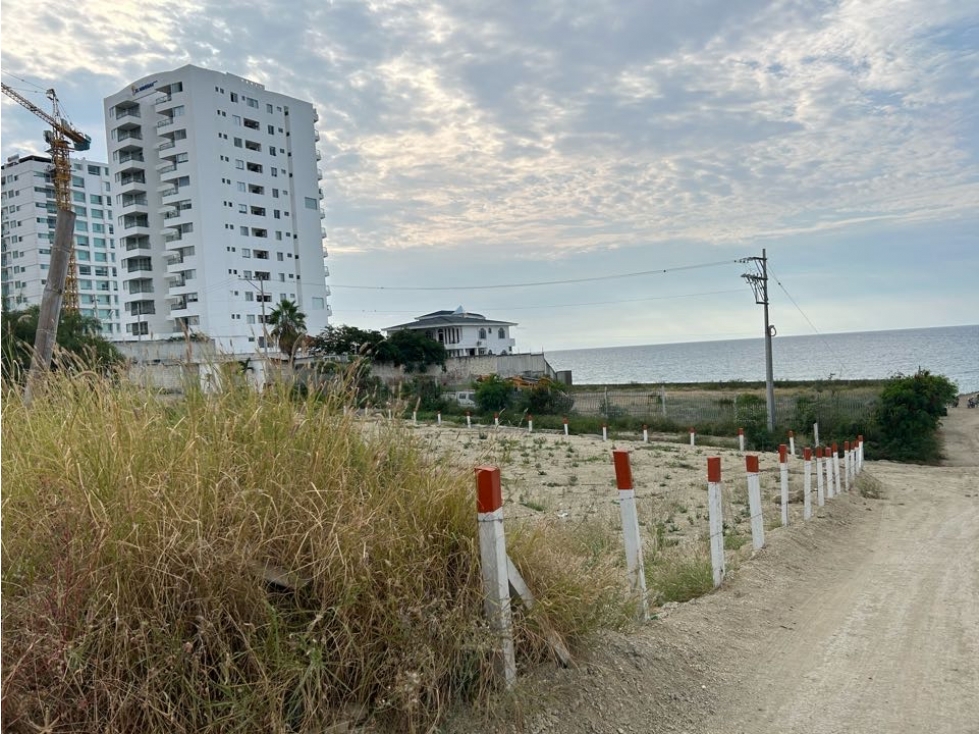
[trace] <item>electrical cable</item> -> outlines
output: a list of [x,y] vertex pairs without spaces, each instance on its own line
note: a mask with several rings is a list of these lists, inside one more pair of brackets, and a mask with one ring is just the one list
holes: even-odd
[[737,260],[725,260],[715,262],[640,271],[629,273],[581,278],[533,282],[480,285],[440,286],[379,286],[336,284],[330,284],[332,288],[341,288],[363,290],[420,291],[456,291],[489,290],[571,284],[612,280],[704,268],[737,263]]

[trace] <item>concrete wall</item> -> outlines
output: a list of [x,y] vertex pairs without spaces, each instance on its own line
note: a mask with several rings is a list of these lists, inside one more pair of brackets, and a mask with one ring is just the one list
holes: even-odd
[[397,368],[387,365],[373,365],[372,373],[390,385],[417,376],[423,376],[435,379],[445,387],[469,388],[477,376],[496,374],[505,378],[524,374],[554,378],[556,373],[547,362],[543,354],[514,354],[512,355],[500,355],[451,358],[447,359],[444,372],[438,367],[430,367],[426,373],[404,373],[403,368]]

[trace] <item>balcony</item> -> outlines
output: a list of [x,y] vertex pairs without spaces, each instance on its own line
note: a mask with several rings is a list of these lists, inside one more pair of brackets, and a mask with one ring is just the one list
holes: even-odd
[[135,206],[147,206],[148,202],[146,196],[130,196],[124,195],[121,205],[123,209]]
[[130,128],[120,130],[116,138],[117,142],[123,142],[127,140],[137,140],[142,141],[143,137],[141,133],[141,129],[138,127]]
[[330,272],[329,267],[328,267],[324,265],[324,277],[328,277],[330,276]]
[[173,125],[174,119],[169,117],[158,121],[156,124],[157,129],[164,128]]
[[143,250],[150,251],[152,248],[148,237],[125,237],[121,239],[125,247],[126,251],[132,251]]
[[137,257],[135,258],[131,258],[123,262],[127,273],[140,272],[151,272],[153,271],[151,259],[148,257]]
[[167,150],[174,148],[176,146],[176,142],[172,140],[167,140],[157,146],[157,151],[161,152]]
[[116,120],[130,117],[139,118],[141,117],[140,109],[137,105],[133,107],[123,108],[116,107]]

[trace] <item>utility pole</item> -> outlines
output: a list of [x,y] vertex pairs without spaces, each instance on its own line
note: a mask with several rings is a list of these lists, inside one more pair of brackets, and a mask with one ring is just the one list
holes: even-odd
[[754,267],[754,272],[745,273],[740,276],[747,281],[753,290],[757,304],[763,305],[764,309],[765,344],[766,354],[766,391],[767,425],[769,432],[775,432],[775,407],[773,373],[772,340],[776,330],[769,322],[769,308],[767,262],[766,250],[763,249],[761,257],[750,257],[737,260],[741,263],[751,263]]

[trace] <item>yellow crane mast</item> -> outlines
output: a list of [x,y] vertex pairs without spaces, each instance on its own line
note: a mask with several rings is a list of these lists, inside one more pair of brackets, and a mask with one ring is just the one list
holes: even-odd
[[[67,212],[72,212],[71,190],[71,166],[69,152],[69,140],[76,151],[84,151],[90,148],[91,138],[72,127],[61,115],[58,99],[53,89],[48,89],[45,94],[52,102],[53,114],[48,113],[4,83],[2,87],[2,92],[48,123],[51,129],[45,132],[45,140],[48,144],[53,168],[52,174],[57,208]],[[80,308],[77,284],[77,268],[72,237],[68,270],[65,279],[63,309],[76,311]]]

